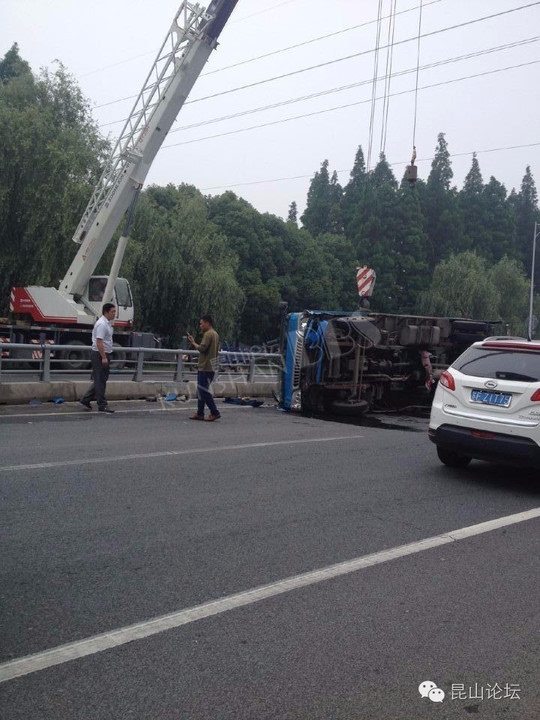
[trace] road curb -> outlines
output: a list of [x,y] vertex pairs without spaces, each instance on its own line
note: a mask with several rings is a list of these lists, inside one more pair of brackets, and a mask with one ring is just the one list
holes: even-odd
[[[73,402],[82,398],[91,383],[87,380],[83,381],[0,383],[0,405],[9,405],[26,404],[33,400],[44,402],[53,401],[57,398]],[[170,381],[142,382],[110,380],[107,385],[107,397],[109,401],[124,400],[145,399],[149,397],[165,397],[171,393],[175,393],[180,396],[184,395],[191,399],[196,397],[196,383],[191,381],[174,382]],[[233,397],[272,397],[278,389],[278,382],[261,383],[239,382],[230,382],[217,380],[212,386],[213,396],[222,398]]]

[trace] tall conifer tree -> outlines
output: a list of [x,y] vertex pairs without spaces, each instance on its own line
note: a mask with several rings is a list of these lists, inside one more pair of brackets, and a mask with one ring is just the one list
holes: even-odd
[[463,225],[463,237],[462,250],[471,250],[485,258],[490,255],[490,234],[486,227],[486,211],[484,186],[483,179],[476,153],[473,153],[471,167],[465,178],[463,187],[459,195],[459,204]]
[[437,140],[437,146],[429,175],[425,185],[419,183],[418,187],[420,203],[425,220],[425,229],[427,237],[427,249],[429,263],[432,269],[442,258],[447,256],[460,245],[461,225],[457,203],[457,194],[455,188],[451,187],[453,175],[447,141],[444,133],[439,133]]
[[315,237],[321,233],[329,231],[329,215],[332,204],[330,181],[328,167],[329,163],[328,160],[324,160],[319,171],[316,172],[311,182],[308,192],[306,209],[301,217],[302,226]]
[[297,218],[298,214],[297,205],[295,201],[294,201],[290,204],[288,214],[287,221],[292,223],[297,224]]
[[30,67],[28,63],[20,57],[18,44],[14,43],[11,48],[0,62],[0,83],[5,85],[11,80],[22,75],[27,75],[28,77],[31,73]]
[[373,268],[377,274],[377,282],[372,307],[381,312],[390,312],[397,311],[399,301],[396,294],[396,256],[395,252],[399,225],[398,214],[397,182],[382,152],[378,165],[368,174],[363,200],[350,226],[350,239],[356,249],[359,263]]
[[514,215],[513,210],[508,200],[505,187],[492,176],[489,182],[484,187],[484,220],[486,236],[488,244],[478,250],[491,262],[499,262],[504,256],[513,254],[514,247],[513,243]]
[[349,181],[345,187],[341,204],[345,235],[351,239],[356,234],[353,226],[358,226],[364,209],[367,176],[363,151],[361,146],[359,146],[355,158]]
[[[527,166],[525,174],[522,180],[520,191],[518,195],[514,198],[515,206],[515,228],[516,250],[527,271],[530,276],[532,257],[532,246],[535,222],[540,223],[540,214],[538,208],[538,195],[534,179],[531,172],[530,166]],[[537,253],[537,262],[538,258],[540,253]]]
[[416,306],[419,294],[425,289],[428,278],[427,238],[422,226],[424,222],[416,188],[404,184],[398,192],[396,237],[395,241],[394,254],[395,289],[394,288],[395,304],[398,312],[403,313],[413,312]]

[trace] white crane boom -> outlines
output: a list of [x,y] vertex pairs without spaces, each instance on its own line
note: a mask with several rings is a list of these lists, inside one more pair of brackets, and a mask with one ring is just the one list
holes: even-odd
[[101,177],[72,239],[81,246],[59,287],[60,293],[77,298],[83,295],[90,279],[127,210],[131,208],[124,236],[120,240],[105,294],[111,297],[122,256],[136,199],[157,153],[212,51],[217,45],[217,39],[238,0],[213,0],[206,11],[198,4],[184,0],[180,7]]

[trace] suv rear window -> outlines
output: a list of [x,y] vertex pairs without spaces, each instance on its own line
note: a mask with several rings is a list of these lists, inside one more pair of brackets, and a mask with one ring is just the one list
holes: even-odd
[[464,374],[478,377],[511,380],[527,382],[532,382],[540,380],[540,353],[531,351],[489,349],[480,347],[471,347],[451,365]]

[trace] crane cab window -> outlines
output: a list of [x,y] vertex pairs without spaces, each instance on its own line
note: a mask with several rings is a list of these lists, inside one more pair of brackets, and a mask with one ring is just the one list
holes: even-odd
[[124,278],[117,278],[115,286],[117,305],[125,308],[132,306],[132,298],[130,288],[128,281]]
[[88,294],[88,298],[90,302],[102,302],[107,283],[107,277],[93,277],[89,279]]

